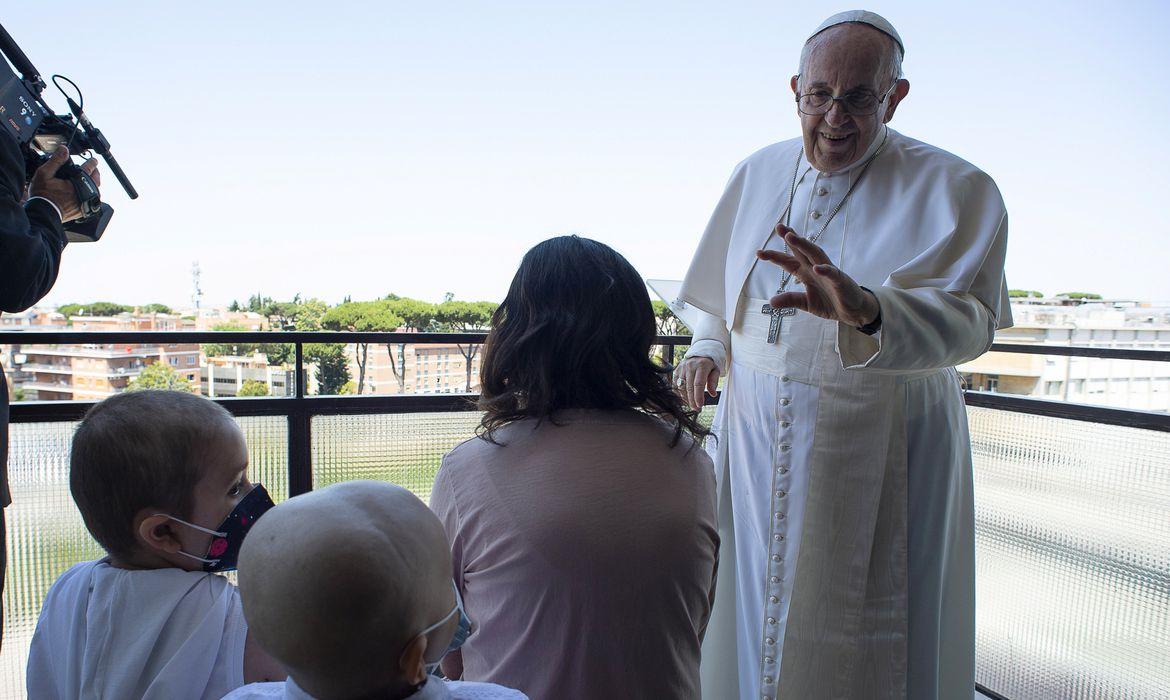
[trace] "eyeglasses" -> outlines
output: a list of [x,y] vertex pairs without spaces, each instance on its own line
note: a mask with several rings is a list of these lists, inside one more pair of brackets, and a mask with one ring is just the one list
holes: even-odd
[[824,90],[819,90],[812,92],[797,95],[796,99],[799,111],[806,115],[817,116],[828,113],[836,102],[840,102],[846,113],[852,116],[867,116],[875,114],[879,105],[884,102],[897,85],[896,80],[892,86],[880,96],[872,92],[864,90],[849,93],[841,97],[836,97]]

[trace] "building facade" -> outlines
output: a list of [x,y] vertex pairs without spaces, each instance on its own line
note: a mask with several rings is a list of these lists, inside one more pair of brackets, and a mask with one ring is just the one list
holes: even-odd
[[[1170,363],[1158,362],[1065,357],[992,352],[958,368],[969,388],[1064,401],[1143,410],[1170,411]],[[1071,303],[1066,300],[1031,300],[1012,305],[1015,327],[998,332],[996,342],[1040,345],[1157,350],[1170,350],[1170,307],[1138,302],[1101,302]]]

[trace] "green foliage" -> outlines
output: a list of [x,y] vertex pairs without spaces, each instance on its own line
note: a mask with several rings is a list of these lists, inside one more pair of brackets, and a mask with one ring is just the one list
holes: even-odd
[[1059,297],[1074,300],[1099,300],[1103,299],[1102,295],[1096,293],[1080,292],[1068,292],[1057,295]]
[[[435,316],[436,304],[410,298],[404,298],[394,294],[388,294],[384,301],[388,309],[402,320],[402,327],[420,332],[432,331],[436,325]],[[398,385],[400,393],[405,391],[406,365],[406,343],[388,344],[385,347],[391,363],[391,368]]]
[[172,314],[173,310],[167,305],[159,303],[151,303],[142,307],[142,311],[146,313]]
[[482,301],[476,302],[460,301],[449,298],[435,307],[435,320],[437,325],[441,330],[449,332],[470,332],[484,330],[490,326],[492,316],[498,306],[498,303]]
[[13,388],[12,398],[13,402],[17,402],[26,400],[26,394],[24,388],[18,386]]
[[253,379],[247,379],[241,386],[236,395],[240,397],[260,397],[269,395],[268,386],[263,382]]
[[249,297],[247,306],[244,310],[257,313],[263,313],[264,308],[273,303],[272,298],[262,296],[257,294]]
[[240,304],[237,300],[233,300],[228,307],[228,312],[239,312],[243,309]]
[[327,303],[319,299],[314,298],[310,298],[300,302],[295,317],[295,324],[296,330],[303,331],[313,331],[322,329],[321,321],[329,308]]
[[99,301],[86,304],[67,304],[60,306],[57,310],[68,318],[76,316],[113,316],[125,312],[133,311],[133,307],[111,302]]
[[[259,348],[259,344],[237,343],[206,343],[201,346],[202,352],[209,357],[236,356],[244,356],[251,355]],[[212,327],[212,331],[247,331],[248,329],[240,325],[232,323],[218,324]]]
[[656,319],[657,331],[659,335],[691,335],[691,330],[673,313],[668,304],[662,301],[656,300],[652,302],[653,311]]
[[384,302],[389,311],[401,319],[400,327],[422,332],[430,331],[435,324],[436,312],[437,308],[435,304],[416,299],[399,297],[391,294]]
[[[209,357],[238,356],[250,356],[257,352],[265,354],[267,361],[270,365],[283,365],[293,361],[294,348],[293,344],[279,343],[208,343],[201,346],[203,353]],[[213,325],[212,331],[230,331],[245,332],[250,330],[237,324],[229,323]]]
[[[360,332],[388,332],[397,330],[404,322],[402,318],[391,311],[389,305],[394,302],[380,300],[368,302],[345,302],[327,311],[321,319],[322,327],[329,330],[338,330]],[[364,389],[368,359],[369,343],[360,342],[356,344],[356,361],[358,366],[357,393],[361,394]]]
[[1009,298],[1043,298],[1044,296],[1043,292],[1032,290],[1013,289],[1009,291]]
[[351,383],[351,375],[345,353],[345,344],[339,343],[310,343],[304,345],[304,354],[306,361],[317,364],[316,378],[319,393],[323,395],[332,395],[344,393],[353,393],[345,391],[346,386]]
[[382,301],[369,301],[365,302],[349,302],[343,303],[328,310],[321,319],[321,326],[325,329],[361,332],[394,331],[401,327],[404,322],[403,318],[392,312],[389,306],[390,302]]
[[[491,320],[498,304],[493,302],[470,302],[454,300],[449,292],[442,303],[436,306],[435,321],[439,329],[450,332],[469,332],[485,330],[490,326]],[[465,368],[465,391],[470,393],[473,361],[480,349],[480,344],[456,345],[466,361]]]
[[157,390],[192,391],[191,383],[185,378],[180,375],[170,366],[162,362],[156,362],[146,366],[138,376],[132,380],[125,391]]

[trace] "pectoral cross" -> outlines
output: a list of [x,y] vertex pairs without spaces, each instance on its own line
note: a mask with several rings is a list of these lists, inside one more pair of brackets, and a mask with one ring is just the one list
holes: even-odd
[[770,304],[764,304],[760,313],[770,315],[770,322],[767,340],[767,344],[775,344],[778,339],[783,317],[795,316],[796,312],[796,308],[780,308],[774,307]]

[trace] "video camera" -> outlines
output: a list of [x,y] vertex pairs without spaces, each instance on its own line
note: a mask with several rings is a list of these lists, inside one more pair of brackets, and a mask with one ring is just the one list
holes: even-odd
[[[84,99],[78,90],[79,104],[61,88],[58,79],[78,87],[64,76],[54,75],[50,77],[65,96],[71,115],[56,115],[41,97],[46,85],[39,72],[5,29],[0,24],[0,52],[17,72],[12,71],[5,61],[0,61],[0,127],[10,132],[20,145],[25,158],[27,183],[37,168],[61,145],[68,147],[72,155],[91,151],[98,153],[131,199],[136,199],[138,194],[110,151],[110,145],[100,130],[94,127],[83,110]],[[113,215],[113,208],[101,201],[97,185],[85,171],[70,161],[63,165],[55,176],[73,183],[83,216],[63,225],[69,241],[98,241]]]

